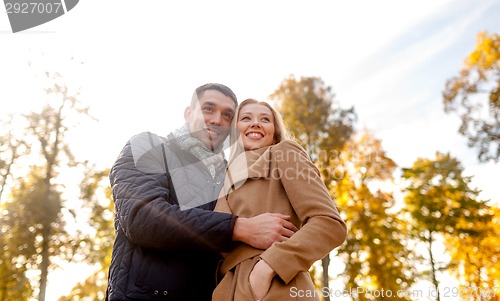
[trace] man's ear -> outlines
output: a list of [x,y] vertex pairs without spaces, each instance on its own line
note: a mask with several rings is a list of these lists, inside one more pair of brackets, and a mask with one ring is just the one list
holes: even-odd
[[192,111],[190,106],[189,106],[187,107],[186,108],[184,114],[185,121],[188,122],[189,122],[191,117]]

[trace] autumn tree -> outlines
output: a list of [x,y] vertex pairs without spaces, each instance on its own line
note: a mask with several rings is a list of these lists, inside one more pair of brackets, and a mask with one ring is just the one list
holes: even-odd
[[9,231],[9,220],[12,217],[7,214],[10,210],[8,207],[9,203],[5,203],[0,206],[1,218],[2,223],[0,225],[0,301],[25,301],[32,295],[33,289],[28,279],[25,274],[29,268],[18,258],[24,258],[19,255],[22,253],[23,243],[22,239],[13,235],[13,233]]
[[498,161],[500,157],[500,34],[478,33],[476,48],[464,61],[464,68],[460,71],[459,75],[447,80],[443,96],[445,111],[457,113],[461,117],[462,121],[459,132],[468,139],[468,146],[478,148],[478,159],[483,162],[490,160]]
[[24,264],[29,270],[40,270],[39,293],[39,300],[44,301],[49,270],[56,265],[51,259],[71,260],[79,246],[78,232],[74,233],[67,232],[66,226],[66,218],[76,214],[67,207],[63,195],[64,185],[59,177],[63,169],[77,166],[66,140],[66,135],[73,121],[79,120],[79,116],[87,114],[87,109],[82,107],[78,99],[79,93],[68,88],[62,77],[58,74],[47,73],[47,79],[51,82],[47,91],[47,102],[40,111],[24,115],[27,123],[27,128],[24,139],[37,159],[31,163],[31,168],[26,176],[19,178],[11,189],[11,197],[7,203],[5,216],[9,216],[2,222],[5,227],[5,233],[15,238],[19,245],[18,254],[9,254],[17,256],[11,260],[18,265]]
[[25,275],[27,269],[8,259],[12,257],[12,250],[16,247],[6,242],[0,250],[0,257],[1,255],[0,264],[0,301],[23,301],[28,300],[34,290]]
[[3,131],[0,134],[0,204],[1,202],[3,193],[9,178],[12,177],[12,168],[16,162],[20,157],[29,153],[26,143],[13,131],[15,130],[13,126],[16,118],[11,115],[4,118],[1,123]]
[[[395,162],[389,158],[383,148],[380,140],[375,138],[370,132],[365,130],[349,140],[337,158],[332,158],[336,163],[332,165],[331,173],[336,173],[339,179],[334,188],[338,204],[346,216],[346,221],[349,231],[346,243],[338,250],[346,266],[344,273],[346,280],[346,290],[358,292],[361,287],[364,293],[350,295],[355,300],[408,300],[408,296],[396,294],[400,291],[406,291],[412,285],[414,272],[412,268],[415,256],[406,244],[408,240],[405,223],[400,217],[395,209],[396,201],[392,193],[381,189],[383,183],[393,184],[393,173],[396,167]],[[384,296],[367,293],[371,291],[386,292]]]
[[88,262],[96,267],[95,272],[88,277],[85,281],[76,285],[72,290],[68,296],[61,297],[61,301],[67,300],[80,301],[93,301],[104,300],[107,286],[107,274],[110,265],[114,233],[114,206],[112,200],[108,177],[109,169],[100,170],[90,165],[86,170],[84,179],[80,186],[82,200],[85,202],[84,208],[88,209],[89,218],[88,219],[91,232],[81,243],[82,248],[87,255],[89,253]]
[[8,181],[14,178],[13,168],[20,157],[26,155],[29,151],[23,140],[16,136],[14,125],[15,116],[10,115],[2,119],[2,132],[0,135],[0,301],[11,300],[15,301],[22,300],[27,300],[32,293],[32,288],[28,280],[25,275],[26,267],[13,259],[18,253],[20,242],[8,232],[9,228],[7,221],[9,219],[7,207],[8,203],[3,201]]
[[449,154],[444,154],[437,152],[435,159],[428,159],[420,158],[416,160],[411,168],[403,168],[402,178],[407,181],[404,190],[407,193],[405,197],[405,210],[410,216],[409,226],[414,237],[425,245],[427,250],[430,279],[437,292],[437,300],[440,300],[438,273],[451,267],[447,263],[440,261],[436,255],[434,246],[440,238],[456,238],[466,236],[474,237],[480,235],[478,228],[474,228],[474,224],[487,223],[491,217],[486,214],[487,206],[484,201],[478,200],[479,191],[470,187],[471,177],[463,176],[463,168],[458,160],[454,158]]
[[[57,249],[62,243],[60,237],[64,230],[62,229],[64,225],[58,214],[60,197],[59,193],[52,191],[49,199],[46,198],[46,191],[44,175],[40,168],[34,167],[29,174],[17,180],[15,185],[11,190],[10,196],[4,205],[4,213],[2,221],[6,243],[4,245],[2,259],[9,265],[10,263],[13,272],[1,281],[7,283],[20,281],[25,282],[24,286],[19,287],[20,290],[31,292],[32,289],[27,280],[25,275],[28,270],[36,270],[41,268],[43,257],[40,255],[44,246],[42,241],[43,235],[43,225],[49,223],[45,221],[51,219],[51,237],[55,239],[51,244],[51,251],[59,253],[63,250]],[[5,296],[9,296],[7,300],[10,300],[11,294],[16,292],[10,291]]]
[[[342,148],[353,132],[353,124],[357,118],[353,108],[343,110],[335,99],[330,86],[326,86],[322,79],[315,77],[301,77],[300,79],[290,76],[282,81],[280,85],[270,96],[282,115],[288,129],[298,142],[307,150],[310,157],[320,168],[326,185],[330,187],[335,179],[322,167],[328,165],[326,161],[329,156]],[[329,287],[329,278],[328,271],[330,259],[328,255],[322,260],[323,274],[322,280],[324,289]]]
[[451,254],[450,271],[460,280],[458,288],[462,296],[466,296],[468,300],[480,301],[487,300],[496,301],[500,300],[500,292],[498,289],[500,286],[500,207],[493,205],[482,209],[481,216],[487,217],[476,221],[461,221],[456,227],[461,230],[459,234],[455,236],[448,237],[445,242],[447,249],[451,250]]

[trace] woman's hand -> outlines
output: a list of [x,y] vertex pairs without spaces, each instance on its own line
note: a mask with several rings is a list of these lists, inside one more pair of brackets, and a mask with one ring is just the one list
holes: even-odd
[[272,280],[276,274],[272,268],[263,260],[259,260],[254,267],[249,276],[250,289],[251,289],[257,301],[260,301],[268,292],[270,288]]

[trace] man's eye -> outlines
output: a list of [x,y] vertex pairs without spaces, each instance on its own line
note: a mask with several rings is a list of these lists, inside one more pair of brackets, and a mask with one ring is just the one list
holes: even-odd
[[206,112],[212,112],[213,110],[213,108],[211,107],[204,107],[202,110]]

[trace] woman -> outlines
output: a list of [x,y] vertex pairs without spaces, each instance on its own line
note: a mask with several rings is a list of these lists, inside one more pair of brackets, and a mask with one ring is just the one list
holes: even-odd
[[299,230],[289,238],[274,244],[266,250],[257,249],[245,244],[237,244],[231,252],[226,254],[219,272],[223,277],[213,294],[213,301],[235,300],[240,301],[319,300],[320,292],[316,291],[308,271],[311,265],[344,242],[346,235],[346,226],[320,177],[317,169],[301,146],[288,139],[281,117],[269,104],[252,99],[247,99],[241,103],[233,121],[237,133],[232,135],[233,145],[223,191],[215,209],[216,211],[232,213],[242,217],[251,217],[267,211],[289,215],[291,221]]

